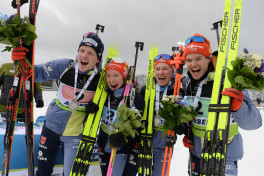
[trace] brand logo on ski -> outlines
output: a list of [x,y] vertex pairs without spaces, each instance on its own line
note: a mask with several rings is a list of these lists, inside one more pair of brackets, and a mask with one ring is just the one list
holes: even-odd
[[234,23],[235,23],[233,27],[233,32],[231,38],[231,48],[232,50],[236,50],[235,45],[237,43],[238,37],[239,27],[238,25],[240,21],[240,14],[241,16],[240,12],[240,9],[236,9],[235,11],[234,18]]
[[229,12],[225,12],[224,15],[222,30],[221,38],[220,47],[219,47],[221,52],[224,52],[224,46],[225,46],[227,42],[226,39],[227,41],[227,37],[229,26],[228,27],[229,22],[228,24],[229,20]]
[[31,0],[31,13],[35,14],[33,13],[35,13],[36,1],[37,0]]

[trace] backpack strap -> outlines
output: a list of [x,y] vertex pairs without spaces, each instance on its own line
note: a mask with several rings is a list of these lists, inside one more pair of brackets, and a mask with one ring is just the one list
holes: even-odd
[[60,83],[60,81],[62,77],[68,70],[72,68],[74,64],[74,60],[72,60],[67,66],[60,76],[60,79],[58,81],[58,86]]

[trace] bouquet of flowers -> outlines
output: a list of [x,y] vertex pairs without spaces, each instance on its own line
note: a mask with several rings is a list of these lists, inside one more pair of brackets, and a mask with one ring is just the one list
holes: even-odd
[[264,87],[264,60],[260,55],[254,54],[249,54],[245,53],[237,56],[235,60],[231,63],[233,67],[233,69],[227,68],[227,75],[230,82],[233,87],[241,91],[241,90],[246,89],[253,89],[259,91],[261,91]]
[[7,16],[0,13],[0,43],[7,45],[3,51],[11,51],[13,47],[18,47],[20,43],[20,39],[22,38],[25,45],[30,45],[37,37],[36,33],[35,35],[35,30],[36,30],[35,26],[31,24],[27,16],[22,19],[21,20],[18,14],[12,15],[11,16],[7,18]]
[[180,100],[182,98],[171,95],[169,96],[165,96],[160,103],[159,115],[166,120],[163,125],[163,129],[166,131],[170,129],[171,130],[173,130],[175,126],[179,126],[182,123],[187,123],[192,120],[197,116],[197,113],[192,106],[187,105],[185,102]]
[[118,107],[117,110],[117,115],[118,121],[113,124],[116,129],[118,129],[118,132],[121,132],[124,136],[125,141],[128,142],[128,138],[130,135],[133,139],[136,135],[139,135],[138,131],[136,130],[140,127],[144,128],[143,127],[142,117],[141,115],[137,109],[131,109],[127,107],[125,103]]

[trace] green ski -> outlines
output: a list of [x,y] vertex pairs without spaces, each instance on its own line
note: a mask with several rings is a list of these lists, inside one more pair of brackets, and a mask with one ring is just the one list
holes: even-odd
[[146,83],[145,96],[145,107],[143,115],[143,120],[145,123],[145,127],[141,132],[141,144],[139,154],[139,167],[138,174],[139,176],[148,175],[148,176],[152,175],[151,170],[152,172],[152,148],[153,126],[153,115],[154,111],[155,93],[156,85],[155,87],[154,74],[154,60],[155,56],[157,56],[158,52],[158,48],[156,43],[152,45],[150,45],[149,54],[148,70]]
[[99,110],[95,113],[90,113],[88,116],[86,124],[84,130],[82,138],[80,142],[79,146],[72,168],[70,176],[76,176],[78,175],[85,176],[88,171],[91,162],[91,158],[93,150],[94,145],[96,141],[96,137],[99,126],[100,121],[104,103],[107,97],[106,87],[105,68],[105,67],[109,61],[112,57],[117,57],[119,50],[119,46],[117,45],[113,42],[110,47],[108,51],[107,58],[105,62],[104,67],[102,70],[101,74],[96,91],[93,101],[93,102],[99,106]]
[[[211,101],[209,108],[209,112],[206,132],[204,140],[204,145],[202,150],[201,161],[201,175],[205,176],[210,175],[225,175],[225,159],[228,140],[231,107],[230,102],[229,96],[220,96],[223,89],[232,87],[228,79],[224,79],[223,69],[226,64],[226,57],[230,22],[231,16],[232,0],[225,0],[225,8],[223,20],[221,36],[219,48],[219,53],[217,62],[214,82]],[[231,63],[236,57],[238,49],[241,16],[242,0],[235,0],[235,6],[233,16],[232,30],[231,36],[227,63],[227,67],[230,67]],[[224,84],[222,86],[223,80],[224,80]]]

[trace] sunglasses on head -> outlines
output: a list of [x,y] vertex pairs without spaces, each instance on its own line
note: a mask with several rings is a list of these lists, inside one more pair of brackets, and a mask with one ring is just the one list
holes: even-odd
[[92,32],[87,32],[89,33],[85,33],[83,36],[83,39],[89,37],[93,36],[97,38],[98,38],[98,35]]
[[154,62],[155,62],[161,59],[169,60],[171,57],[170,55],[166,54],[163,54],[156,56],[154,60]]
[[114,61],[116,63],[120,64],[125,63],[123,60],[117,57],[112,57],[114,58],[109,59],[107,63],[108,64],[112,63]]
[[188,38],[185,43],[185,47],[186,46],[192,42],[193,41],[197,43],[203,43],[205,41],[210,47],[210,45],[206,39],[204,37],[200,36],[194,36],[189,38]]
[[114,61],[116,63],[120,63],[120,64],[125,62],[121,59],[117,57],[113,57],[111,60],[111,62]]

